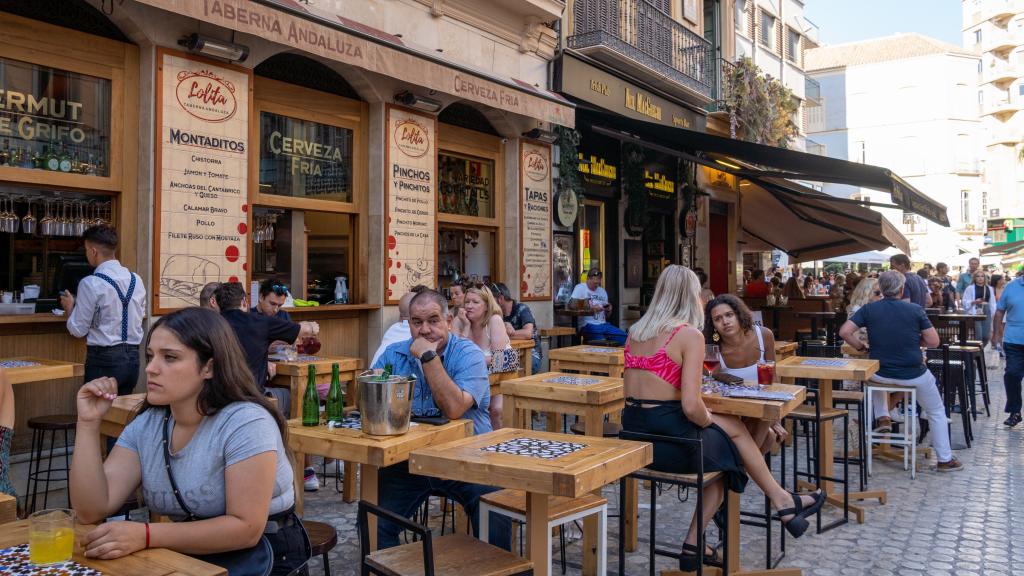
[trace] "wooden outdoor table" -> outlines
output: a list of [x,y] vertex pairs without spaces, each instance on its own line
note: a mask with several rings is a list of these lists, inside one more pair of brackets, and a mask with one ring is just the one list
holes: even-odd
[[601,374],[617,378],[622,378],[624,366],[624,348],[587,345],[571,346],[549,351],[550,371],[555,372],[562,372],[568,370],[576,371],[585,374]]
[[[561,338],[569,338],[571,344],[571,339],[576,336],[576,331],[573,327],[555,326],[556,327],[540,328],[540,337],[549,339],[549,349],[556,349],[561,347]],[[558,347],[555,345],[556,339],[559,343]]]
[[9,383],[13,385],[84,376],[84,365],[80,363],[53,360],[37,357],[14,357],[12,358],[3,358],[4,361],[20,361],[33,362],[38,365],[3,369]]
[[[576,415],[584,418],[584,432],[586,436],[603,437],[604,414],[618,416],[624,406],[622,378],[548,372],[527,377],[503,381],[501,391],[505,397],[504,418],[507,427],[523,429],[530,428],[533,411]],[[596,546],[597,520],[592,515],[584,518],[584,535],[583,550],[590,550]],[[584,561],[584,568],[590,567],[593,559],[587,556]]]
[[[787,384],[773,384],[765,389],[770,391],[791,392],[795,399],[786,402],[741,398],[724,397],[717,393],[711,394],[702,394],[704,402],[712,412],[772,422],[780,420],[802,403],[806,397],[806,389],[802,386]],[[728,529],[728,565],[732,576],[801,576],[801,570],[789,568],[765,570],[743,571],[740,556],[740,531],[741,527],[740,494],[732,491],[727,491],[729,515],[727,519]]]
[[[174,551],[162,548],[145,549],[115,560],[101,560],[84,557],[83,543],[85,536],[95,527],[91,525],[76,524],[73,560],[82,565],[99,571],[106,576],[225,576],[228,572],[222,568]],[[22,520],[1,525],[0,534],[0,549],[28,543],[29,520]],[[40,574],[46,573],[40,569]]]
[[[304,477],[302,464],[305,453],[346,461],[346,466],[351,462],[360,464],[360,498],[374,504],[378,504],[380,468],[406,461],[412,450],[460,439],[473,434],[472,420],[464,419],[454,420],[442,425],[412,424],[406,434],[393,436],[373,436],[358,430],[342,428],[329,429],[323,425],[312,427],[303,426],[300,419],[288,420],[288,447],[294,453],[295,493],[296,512],[301,516],[303,512]],[[371,550],[376,550],[376,519],[371,516],[368,520],[370,524],[370,540]],[[350,474],[347,466],[345,476]]]
[[[546,432],[505,428],[493,432],[416,450],[409,457],[409,468],[414,473],[510,489],[522,490],[527,493],[526,517],[527,555],[534,563],[534,573],[540,576],[550,575],[550,551],[546,545],[549,496],[579,497],[589,492],[599,492],[602,487],[650,464],[653,460],[653,446],[648,443],[626,441],[612,438],[584,437]],[[584,445],[577,450],[555,458],[545,458],[529,455],[501,453],[485,449],[520,439],[550,441]],[[584,556],[585,563],[600,571],[606,563],[603,558],[596,566],[586,559],[595,557],[592,546]]]
[[[288,362],[287,361],[275,362],[277,373],[268,386],[286,387],[290,389],[291,405],[289,419],[301,418],[302,401],[308,382],[308,367],[313,364],[316,368],[316,384],[330,384],[332,376],[332,367],[334,363],[339,363],[340,381],[346,384],[346,408],[355,408],[358,391],[356,376],[362,371],[363,361],[359,358],[339,356],[314,356],[316,360]],[[355,482],[356,472],[356,463],[345,461],[345,472],[342,482],[343,502],[355,502],[356,496]],[[304,467],[304,462],[296,462],[300,468]]]
[[[818,401],[822,408],[834,408],[832,393],[834,382],[843,380],[866,381],[879,370],[878,360],[847,358],[810,358],[794,356],[776,363],[776,375],[789,385],[797,378],[813,379],[818,381]],[[834,476],[834,442],[832,421],[826,420],[818,424],[818,439],[819,449],[818,460],[822,476]],[[882,503],[886,498],[886,491],[867,491],[861,492],[849,491],[849,500],[877,499]],[[842,498],[833,494],[831,482],[823,481],[820,487],[828,493],[828,503],[839,507],[843,506]],[[865,508],[851,503],[848,508],[856,515],[858,523],[864,523]],[[842,362],[834,366],[819,366],[803,363],[820,361]]]
[[953,313],[946,313],[932,314],[929,315],[947,321],[956,322],[958,330],[958,344],[961,346],[967,346],[967,332],[968,322],[975,321],[985,320],[989,317],[983,314],[969,314],[965,312],[959,312]]
[[848,344],[844,342],[841,347],[841,352],[845,355],[854,358],[868,358],[869,352],[867,349],[863,350],[858,350],[854,348]]
[[774,346],[776,358],[776,362],[789,357],[795,355],[798,346],[797,342],[787,341],[782,341],[776,340]]

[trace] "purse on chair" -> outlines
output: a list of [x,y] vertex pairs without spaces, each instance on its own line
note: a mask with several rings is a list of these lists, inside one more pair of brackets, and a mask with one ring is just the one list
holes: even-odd
[[518,351],[510,346],[503,349],[493,351],[490,372],[493,373],[517,372],[521,369],[520,357]]
[[[250,548],[204,555],[190,555],[196,559],[225,568],[229,576],[270,576],[274,563],[274,552],[269,540],[264,533],[256,545]],[[170,457],[170,441],[168,429],[170,410],[164,415],[163,428],[163,448],[165,467],[173,493],[181,509],[186,515],[186,522],[204,519],[196,516],[184,502],[172,473]]]

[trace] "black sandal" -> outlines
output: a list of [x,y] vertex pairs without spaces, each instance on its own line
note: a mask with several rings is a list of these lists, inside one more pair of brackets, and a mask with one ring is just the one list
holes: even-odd
[[[683,543],[681,555],[679,559],[679,566],[681,571],[686,572],[693,572],[697,570],[698,566],[698,551],[697,546]],[[717,548],[706,545],[709,548],[713,551],[710,555],[705,553],[703,559],[704,566],[723,567],[723,560]]]
[[[824,492],[819,490],[811,494],[816,500],[810,505],[805,507],[802,502],[801,494],[791,493],[795,507],[777,511],[773,518],[780,520],[788,532],[795,538],[801,537],[806,531],[809,526],[808,517],[817,513],[826,501],[826,496]],[[792,515],[791,519],[783,521],[782,516]]]

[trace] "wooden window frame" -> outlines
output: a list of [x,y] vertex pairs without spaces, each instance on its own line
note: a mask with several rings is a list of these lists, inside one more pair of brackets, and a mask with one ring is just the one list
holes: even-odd
[[[490,275],[492,283],[503,281],[504,253],[503,248],[506,236],[506,231],[499,216],[504,213],[505,192],[504,187],[504,145],[501,138],[448,124],[437,122],[438,155],[447,153],[490,161],[494,162],[494,188],[492,201],[494,217],[477,217],[444,213],[435,207],[437,218],[437,235],[441,227],[494,232],[494,267]],[[439,270],[435,270],[435,284],[440,287]]]
[[[249,188],[249,204],[253,207],[309,212],[321,212],[350,215],[349,284],[350,304],[332,304],[327,308],[336,309],[361,305],[369,295],[367,259],[357,247],[368,245],[367,217],[368,195],[368,105],[363,102],[254,75],[254,105],[250,123]],[[260,150],[262,146],[260,117],[263,112],[353,130],[351,202],[345,202],[261,193],[259,187]],[[303,251],[301,276],[304,285],[306,280],[306,259],[308,255],[308,228],[302,232]],[[247,280],[251,283],[252,269],[247,272]],[[301,107],[294,105],[300,101]]]
[[138,222],[138,184],[137,180],[139,119],[139,51],[137,46],[5,13],[0,13],[0,57],[109,80],[111,84],[111,98],[110,149],[107,163],[110,168],[109,176],[64,173],[0,166],[0,182],[35,188],[65,190],[111,197],[114,222],[124,241],[119,245],[119,258],[123,262],[138,269],[140,264],[137,238]]

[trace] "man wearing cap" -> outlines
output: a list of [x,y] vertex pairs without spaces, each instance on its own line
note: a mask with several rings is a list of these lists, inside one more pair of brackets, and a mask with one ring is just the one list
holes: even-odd
[[602,273],[598,267],[592,267],[588,272],[586,281],[575,286],[568,306],[573,309],[590,311],[591,314],[579,317],[580,326],[579,332],[584,341],[597,340],[606,340],[614,342],[621,346],[626,342],[627,333],[606,321],[606,317],[612,309],[607,292],[601,285]]

